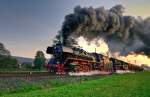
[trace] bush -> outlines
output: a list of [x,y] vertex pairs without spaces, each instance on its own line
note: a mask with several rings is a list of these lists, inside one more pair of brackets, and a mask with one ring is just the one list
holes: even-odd
[[33,68],[32,63],[28,62],[24,63],[22,63],[21,68],[25,69],[26,70],[32,70]]
[[10,56],[0,56],[0,68],[17,68],[18,67],[17,64],[18,63],[17,59]]

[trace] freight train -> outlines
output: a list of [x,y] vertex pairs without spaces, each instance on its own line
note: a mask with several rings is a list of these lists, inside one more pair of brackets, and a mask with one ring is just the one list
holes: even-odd
[[52,55],[52,57],[49,61],[47,67],[50,72],[62,74],[62,73],[77,72],[87,72],[96,70],[101,71],[110,72],[112,73],[117,71],[115,70],[127,70],[136,71],[140,71],[143,69],[139,66],[138,66],[119,60],[114,58],[110,58],[101,54],[95,53],[97,52],[91,53],[87,52],[84,50],[80,48],[72,47],[67,47],[63,46],[61,42],[59,40],[59,42],[54,45],[55,46],[49,47],[47,48],[46,53]]

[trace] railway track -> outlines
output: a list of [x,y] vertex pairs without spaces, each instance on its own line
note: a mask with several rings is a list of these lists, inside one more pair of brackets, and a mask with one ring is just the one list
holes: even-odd
[[[0,72],[0,76],[1,78],[4,77],[42,77],[47,76],[48,78],[48,76],[53,78],[54,76],[54,78],[60,76],[61,77],[76,76],[90,76],[92,75],[82,74],[83,73],[68,75],[70,74],[65,74],[59,75],[50,73],[47,71],[41,71],[43,72],[37,71],[18,71],[14,72]],[[94,74],[91,76],[98,75],[102,75],[100,76],[105,75],[109,75],[112,73],[106,72],[100,72],[102,73]]]
[[19,71],[15,72],[0,72],[0,77],[36,77],[45,76],[49,76],[50,75],[49,72],[45,71],[41,72],[29,71],[23,71],[17,72]]

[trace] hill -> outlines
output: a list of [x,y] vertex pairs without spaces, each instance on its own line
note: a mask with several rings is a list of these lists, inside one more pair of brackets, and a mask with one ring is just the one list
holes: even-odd
[[47,89],[33,91],[26,93],[18,93],[10,95],[6,95],[2,97],[150,97],[150,92],[149,94],[150,88],[150,76],[149,78],[150,72],[139,72],[141,73],[123,74],[119,74],[121,75],[116,74],[99,79],[91,81],[88,81],[81,83],[72,84],[64,86]]
[[17,56],[12,56],[15,57],[19,62],[24,63],[32,63],[34,59],[32,58],[21,57]]

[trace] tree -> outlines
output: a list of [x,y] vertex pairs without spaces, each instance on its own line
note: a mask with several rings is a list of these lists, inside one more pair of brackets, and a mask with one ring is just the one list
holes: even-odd
[[79,46],[77,41],[75,39],[71,38],[69,38],[69,40],[67,42],[67,46],[71,47],[75,47]]
[[42,66],[43,68],[46,62],[46,59],[43,52],[41,51],[37,51],[36,54],[34,61],[34,65],[35,69],[37,69],[41,70],[42,68]]
[[9,68],[9,69],[13,68],[17,68],[17,63],[18,63],[17,59],[13,57],[10,55],[10,51],[6,49],[4,45],[0,42],[0,68]]
[[10,56],[10,51],[6,49],[4,45],[0,42],[0,55]]
[[[64,46],[73,47],[77,47],[78,45],[78,43],[75,38],[71,37],[67,38],[69,39],[63,39],[65,38],[63,37],[63,33],[60,31],[58,31],[56,37],[55,35],[55,39],[53,41],[53,46],[59,42],[61,41],[62,43]],[[64,40],[65,40],[65,44],[63,44],[64,42]]]

